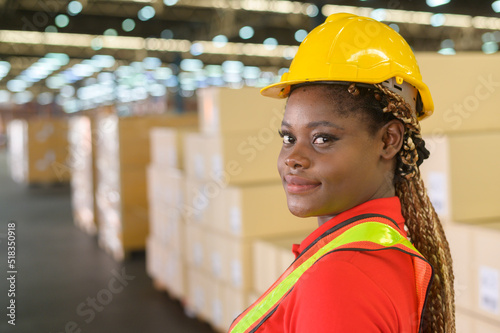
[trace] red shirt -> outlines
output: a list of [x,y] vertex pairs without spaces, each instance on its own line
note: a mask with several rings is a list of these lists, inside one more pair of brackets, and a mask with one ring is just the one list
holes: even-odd
[[[382,250],[380,251],[339,251],[326,255],[304,273],[276,310],[263,324],[257,332],[262,333],[278,332],[291,333],[354,332],[418,332],[417,307],[414,272],[412,261],[409,255],[397,250]],[[352,217],[362,214],[382,214],[394,220],[399,226],[401,234],[406,237],[399,199],[394,197],[369,201],[342,213],[333,218],[314,231],[299,245],[294,245],[294,251],[297,255],[327,230]]]

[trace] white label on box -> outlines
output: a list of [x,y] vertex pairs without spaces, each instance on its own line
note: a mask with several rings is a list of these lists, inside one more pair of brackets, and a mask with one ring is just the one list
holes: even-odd
[[212,308],[213,324],[217,325],[221,325],[222,324],[223,316],[223,308],[222,303],[220,299],[214,299],[212,303]]
[[212,174],[219,178],[222,178],[224,173],[224,169],[222,156],[220,154],[216,154],[212,156]]
[[222,275],[222,261],[220,253],[216,252],[212,252],[211,258],[212,270],[213,273],[215,277],[220,278]]
[[199,243],[195,243],[193,246],[193,251],[194,261],[195,265],[199,267],[202,265],[203,261],[203,249],[201,244]]
[[199,312],[198,313],[203,309],[205,302],[205,297],[203,289],[199,286],[195,286],[194,297],[195,307],[195,311]]
[[236,206],[232,206],[230,209],[230,225],[232,233],[236,235],[240,235],[242,231],[242,225],[241,210]]
[[195,174],[198,179],[203,179],[204,177],[204,171],[205,169],[203,157],[201,154],[195,154],[194,157],[194,168]]
[[243,279],[242,266],[240,261],[235,259],[234,258],[231,262],[231,276],[232,282],[235,287],[241,287],[243,283]]
[[178,167],[177,155],[177,151],[174,149],[168,149],[167,152],[167,164],[173,167]]
[[485,266],[479,266],[479,307],[486,311],[494,314],[498,314],[500,309],[499,304],[499,271],[493,268]]
[[445,172],[429,172],[428,177],[427,184],[427,190],[429,198],[436,211],[438,215],[442,216],[446,215],[448,210],[447,185],[447,180]]

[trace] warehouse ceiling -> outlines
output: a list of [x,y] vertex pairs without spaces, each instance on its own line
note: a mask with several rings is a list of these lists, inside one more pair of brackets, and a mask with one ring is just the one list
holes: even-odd
[[[220,64],[227,60],[239,60],[246,65],[275,70],[288,66],[302,37],[297,37],[298,32],[308,32],[324,21],[326,15],[336,12],[354,12],[361,15],[371,16],[392,26],[406,38],[414,50],[447,53],[470,51],[496,52],[500,38],[500,15],[493,10],[492,1],[450,0],[433,0],[447,4],[432,7],[427,4],[433,1],[366,0],[342,1],[221,0],[0,0],[0,59],[10,63],[11,68],[0,82],[0,89],[5,89],[7,81],[17,77],[30,66],[48,53],[61,53],[69,55],[70,61],[58,70],[63,70],[97,54],[112,55],[116,61],[110,70],[114,70],[120,66],[149,57],[159,58],[163,64],[178,63],[183,59],[197,58],[205,64]],[[251,27],[250,37],[242,35],[241,27]],[[40,91],[47,90],[43,80],[37,80],[32,86],[44,86]]]

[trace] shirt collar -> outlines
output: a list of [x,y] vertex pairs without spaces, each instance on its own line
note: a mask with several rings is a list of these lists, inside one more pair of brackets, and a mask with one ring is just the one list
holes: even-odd
[[294,244],[292,250],[296,257],[313,242],[325,232],[340,223],[350,218],[364,214],[379,214],[384,215],[394,220],[398,224],[400,233],[405,237],[407,237],[406,231],[404,229],[404,217],[402,217],[400,199],[396,196],[386,198],[381,198],[368,201],[343,212],[337,215],[316,229],[299,244]]

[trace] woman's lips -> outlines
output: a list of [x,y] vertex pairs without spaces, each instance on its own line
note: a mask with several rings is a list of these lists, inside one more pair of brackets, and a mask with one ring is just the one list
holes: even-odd
[[297,176],[291,175],[287,175],[283,178],[285,178],[287,192],[293,194],[302,194],[307,193],[315,189],[321,185],[321,183]]

